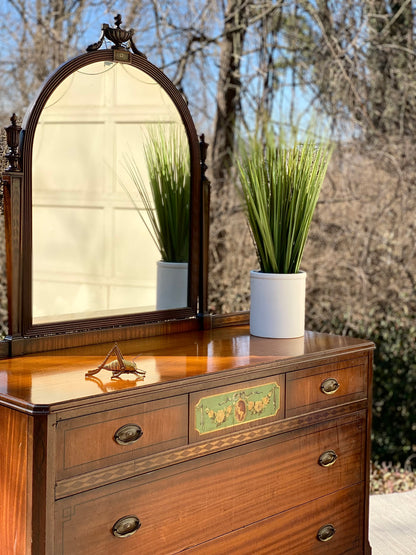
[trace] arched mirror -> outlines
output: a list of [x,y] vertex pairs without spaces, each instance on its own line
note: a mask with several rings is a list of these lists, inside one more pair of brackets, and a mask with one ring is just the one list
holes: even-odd
[[[6,176],[5,207],[9,222],[9,323],[11,337],[38,337],[65,334],[79,334],[92,331],[124,328],[138,325],[195,319],[200,288],[201,206],[201,148],[185,99],[163,73],[138,52],[132,40],[132,31],[123,31],[117,18],[115,30],[103,24],[103,34],[115,43],[111,49],[100,49],[104,36],[84,54],[65,63],[47,80],[23,120],[20,142],[20,169],[16,164]],[[19,236],[14,222],[19,211]]]
[[[88,64],[65,78],[49,97],[39,117],[35,132],[32,151],[32,313],[34,324],[116,314],[148,312],[161,308],[184,308],[188,306],[187,291],[187,273],[188,251],[178,263],[185,264],[182,291],[178,283],[172,284],[170,302],[158,303],[157,264],[162,255],[153,239],[151,224],[144,203],[136,189],[135,178],[148,189],[151,210],[155,211],[146,159],[152,141],[167,139],[170,145],[172,134],[186,149],[186,166],[189,172],[189,152],[185,128],[174,102],[159,84],[142,70],[128,64],[104,61]],[[189,242],[183,229],[184,249],[189,250]],[[176,223],[189,227],[189,220]],[[189,211],[189,200],[185,204]]]

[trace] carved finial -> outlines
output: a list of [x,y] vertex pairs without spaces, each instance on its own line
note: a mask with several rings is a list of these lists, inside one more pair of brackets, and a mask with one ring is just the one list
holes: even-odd
[[102,32],[98,42],[92,44],[87,47],[87,51],[90,52],[98,50],[102,45],[105,38],[113,43],[112,49],[115,50],[128,51],[130,47],[133,52],[146,58],[146,57],[142,52],[137,49],[133,41],[134,29],[126,30],[121,28],[122,18],[120,14],[117,14],[114,19],[115,23],[115,27],[111,27],[105,23],[102,26]]
[[6,157],[9,162],[9,166],[6,171],[12,172],[16,172],[21,171],[20,165],[19,154],[19,144],[20,138],[21,126],[17,124],[17,117],[14,112],[10,119],[11,125],[5,128],[7,136],[7,140],[8,150]]

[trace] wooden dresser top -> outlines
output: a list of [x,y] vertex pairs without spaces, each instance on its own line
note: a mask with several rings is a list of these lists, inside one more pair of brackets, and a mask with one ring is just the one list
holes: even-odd
[[372,350],[373,344],[369,341],[307,331],[304,338],[284,340],[258,338],[250,335],[248,326],[231,326],[212,330],[198,331],[120,342],[119,346],[125,358],[129,360],[134,359],[138,367],[147,372],[144,381],[136,381],[135,375],[124,375],[119,379],[111,379],[111,373],[103,369],[93,379],[85,377],[85,372],[97,368],[114,344],[102,344],[13,358],[0,361],[0,403],[30,413],[46,413],[106,399],[115,400],[139,395],[147,397],[163,390],[167,396],[184,392],[185,381],[189,392],[190,379],[196,388],[202,379],[212,387],[225,381],[232,382],[260,375],[271,368],[289,370],[307,366],[334,356],[349,356],[353,353]]

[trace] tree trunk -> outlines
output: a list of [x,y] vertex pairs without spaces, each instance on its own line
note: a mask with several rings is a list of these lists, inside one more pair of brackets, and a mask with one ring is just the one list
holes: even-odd
[[414,90],[409,90],[409,76],[414,75],[415,68],[413,30],[413,12],[411,0],[371,0],[368,7],[369,15],[369,34],[371,45],[368,51],[368,64],[370,72],[369,100],[374,127],[383,134],[387,133],[397,135],[413,135],[415,130],[413,113],[412,106],[414,102]]
[[220,55],[220,70],[217,88],[217,111],[215,121],[213,146],[211,154],[212,158],[211,171],[215,186],[220,187],[224,186],[233,163],[236,123],[240,104],[241,92],[240,69],[247,24],[248,11],[252,3],[246,0],[229,0],[225,17],[225,26]]

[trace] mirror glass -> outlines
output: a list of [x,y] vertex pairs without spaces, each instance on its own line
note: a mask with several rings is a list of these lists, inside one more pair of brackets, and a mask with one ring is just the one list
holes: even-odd
[[157,262],[162,258],[149,231],[149,217],[130,175],[126,158],[133,161],[148,188],[149,180],[144,148],[152,126],[162,130],[175,128],[187,140],[180,114],[169,96],[156,81],[144,72],[128,64],[101,61],[86,66],[67,77],[53,92],[41,113],[34,137],[32,165],[32,304],[33,324],[151,311],[166,308],[179,308],[187,306],[187,263],[181,265],[182,276],[177,285],[167,287],[174,296],[170,304],[157,304]]

